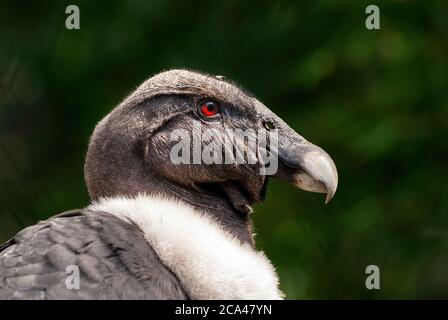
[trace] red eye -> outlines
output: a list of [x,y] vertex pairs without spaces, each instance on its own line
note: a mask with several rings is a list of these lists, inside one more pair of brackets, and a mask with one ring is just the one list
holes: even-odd
[[219,112],[219,107],[215,102],[211,101],[206,101],[201,104],[200,109],[201,114],[206,117],[212,117],[218,114]]

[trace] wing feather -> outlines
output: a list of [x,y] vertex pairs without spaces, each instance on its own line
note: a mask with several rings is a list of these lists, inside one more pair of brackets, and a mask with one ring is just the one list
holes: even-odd
[[[134,225],[123,221],[107,213],[78,210],[59,215],[22,230],[12,239],[0,246],[0,299],[189,299],[177,277],[163,265],[154,251],[144,239],[139,229]],[[67,267],[72,265],[78,267],[80,272],[80,289],[71,289],[66,286],[67,277],[71,275],[67,273]]]

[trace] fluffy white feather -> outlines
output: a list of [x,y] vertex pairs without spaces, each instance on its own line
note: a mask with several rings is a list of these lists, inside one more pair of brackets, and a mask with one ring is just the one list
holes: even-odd
[[242,244],[232,235],[221,228],[216,222],[202,214],[189,205],[178,200],[144,195],[140,195],[134,198],[119,197],[109,198],[104,198],[92,203],[88,208],[90,210],[107,212],[125,221],[132,221],[140,228],[148,242],[156,252],[164,264],[179,278],[190,297],[197,299],[283,299],[283,294],[278,287],[278,278],[274,268],[263,252],[255,250],[248,245]]

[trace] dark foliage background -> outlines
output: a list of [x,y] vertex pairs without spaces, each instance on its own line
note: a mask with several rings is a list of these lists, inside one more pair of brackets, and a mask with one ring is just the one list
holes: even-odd
[[[0,13],[0,242],[5,241],[23,227],[65,210],[84,206],[89,202],[83,179],[83,162],[88,138],[97,121],[147,77],[162,70],[177,67],[197,69],[209,73],[226,75],[251,91],[302,135],[327,150],[337,164],[340,178],[339,190],[330,205],[323,205],[323,196],[299,191],[284,183],[271,181],[267,201],[258,207],[254,216],[258,234],[258,247],[266,251],[277,267],[288,298],[409,298],[448,297],[448,190],[446,181],[448,165],[447,142],[448,100],[448,3],[444,1],[373,1],[381,8],[381,31],[368,31],[365,27],[365,8],[371,2],[359,1],[196,1],[98,1],[44,2],[1,1]],[[381,290],[367,291],[364,286],[366,265],[377,264],[381,270]],[[65,6],[76,3],[81,9],[81,30],[65,30]]]

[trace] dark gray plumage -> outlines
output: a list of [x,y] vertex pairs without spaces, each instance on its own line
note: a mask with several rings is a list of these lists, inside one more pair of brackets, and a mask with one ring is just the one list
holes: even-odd
[[[184,299],[188,298],[179,281],[160,261],[156,254],[143,238],[137,227],[105,213],[80,210],[58,216],[22,230],[11,240],[0,248],[0,299]],[[68,265],[78,265],[81,272],[80,290],[69,290],[66,286],[67,275],[66,270]]]
[[[90,197],[94,200],[101,197],[134,196],[140,193],[162,195],[180,199],[211,218],[241,242],[253,246],[252,224],[250,216],[252,205],[263,201],[268,177],[259,174],[260,163],[233,166],[193,164],[173,165],[168,155],[172,145],[168,135],[173,129],[180,128],[192,131],[194,124],[201,123],[204,127],[216,129],[220,140],[225,134],[224,129],[246,128],[261,129],[267,121],[277,128],[279,133],[279,170],[275,176],[288,181],[305,190],[327,193],[327,201],[333,196],[337,186],[337,173],[333,161],[323,150],[304,139],[259,101],[236,86],[220,78],[184,70],[172,70],[157,75],[146,81],[98,124],[91,138],[85,164],[85,178]],[[57,298],[178,299],[189,299],[178,277],[163,265],[136,225],[124,222],[105,212],[92,212],[80,210],[39,223],[24,230],[0,248],[0,298],[26,298],[53,299]],[[85,289],[70,291],[65,288],[65,266],[72,263],[80,265]],[[210,99],[220,104],[220,114],[211,120],[201,118],[198,114],[198,104],[205,99]]]

